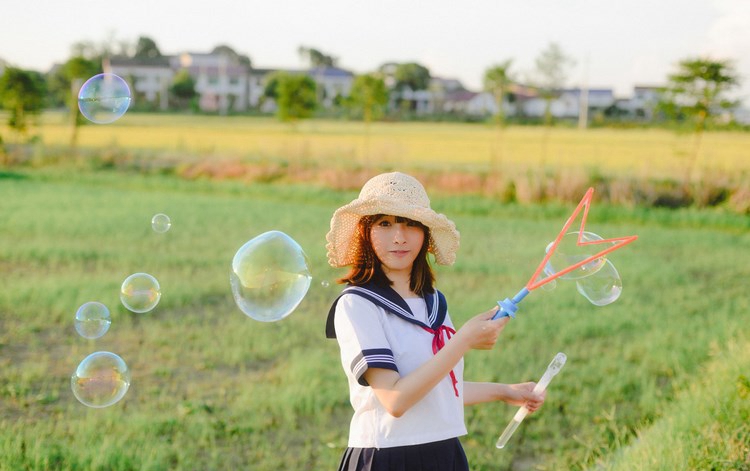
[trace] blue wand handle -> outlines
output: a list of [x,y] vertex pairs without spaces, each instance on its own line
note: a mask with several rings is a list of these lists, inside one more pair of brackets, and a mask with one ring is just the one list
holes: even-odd
[[530,291],[524,287],[511,299],[507,298],[504,300],[498,302],[499,309],[492,319],[494,320],[503,317],[508,317],[515,318],[515,314],[518,309],[517,304],[528,295]]

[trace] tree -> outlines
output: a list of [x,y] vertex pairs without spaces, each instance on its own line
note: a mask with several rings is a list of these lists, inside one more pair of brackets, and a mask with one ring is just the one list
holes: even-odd
[[726,94],[741,83],[731,61],[725,60],[694,59],[690,58],[679,61],[677,72],[668,75],[668,83],[663,98],[662,104],[672,111],[673,116],[682,116],[694,122],[696,131],[702,132],[717,114],[735,107],[737,103],[726,98]]
[[179,107],[183,108],[191,102],[197,95],[195,88],[196,82],[190,74],[188,70],[182,69],[174,77],[169,90],[177,102],[178,106]]
[[249,68],[253,66],[250,58],[248,56],[238,53],[232,48],[230,46],[221,44],[216,46],[211,52],[211,54],[220,55],[227,57],[232,61],[238,64],[243,65]]
[[64,97],[64,102],[66,103],[70,113],[72,128],[70,146],[74,152],[77,144],[78,129],[85,121],[78,111],[78,92],[85,81],[95,75],[101,72],[101,62],[98,60],[77,56],[71,58],[63,64],[54,77],[50,78],[50,83],[54,85],[57,93]]
[[504,123],[505,114],[503,105],[505,96],[509,89],[512,82],[511,74],[509,70],[513,59],[509,59],[499,64],[493,65],[485,71],[484,78],[484,89],[489,92],[492,93],[497,107],[496,120],[501,127]]
[[413,91],[428,89],[431,77],[429,69],[417,63],[411,62],[409,63],[404,63],[396,65],[394,72],[395,88],[400,91],[407,87]]
[[336,67],[338,62],[338,58],[324,53],[316,49],[303,46],[298,46],[298,53],[303,60],[307,60],[311,68],[317,68]]
[[381,118],[385,113],[389,98],[388,91],[384,81],[379,74],[367,74],[365,75],[357,75],[354,79],[348,100],[348,103],[353,112],[361,116],[365,124],[364,143],[364,151],[363,156],[365,162],[370,162],[370,123],[375,119]]
[[388,102],[388,92],[383,79],[373,74],[357,75],[353,82],[349,99],[350,107],[368,123],[383,116]]
[[0,79],[0,105],[9,111],[8,125],[13,129],[23,134],[27,129],[29,115],[37,113],[43,108],[46,89],[44,79],[38,72],[28,71],[13,67],[7,67]]
[[735,107],[737,103],[727,98],[727,93],[740,84],[740,80],[732,62],[728,60],[715,60],[696,58],[688,58],[679,62],[675,73],[668,75],[668,83],[659,107],[674,118],[691,120],[694,124],[695,138],[695,143],[687,171],[686,179],[690,181],[696,165],[704,130],[714,117],[722,112]]
[[544,123],[548,125],[552,124],[551,106],[551,102],[558,94],[560,89],[563,88],[567,79],[567,69],[575,65],[575,61],[564,53],[557,43],[552,42],[536,59],[535,64],[537,75],[535,83],[542,97],[545,101]]
[[276,76],[278,81],[277,90],[277,116],[281,121],[290,122],[311,117],[314,112],[317,105],[316,94],[316,85],[313,79],[306,75],[294,75],[286,73],[282,73]]
[[93,60],[100,61],[104,58],[116,55],[131,56],[135,49],[131,42],[126,40],[117,39],[114,32],[109,32],[104,40],[97,42],[86,40],[74,43],[71,47],[71,57],[84,57]]
[[269,99],[278,100],[278,92],[279,84],[283,77],[287,75],[287,73],[282,71],[276,71],[269,74],[264,77],[264,85],[263,98]]
[[135,48],[134,56],[135,58],[146,59],[160,58],[162,55],[155,41],[148,37],[144,36],[140,36],[137,41]]

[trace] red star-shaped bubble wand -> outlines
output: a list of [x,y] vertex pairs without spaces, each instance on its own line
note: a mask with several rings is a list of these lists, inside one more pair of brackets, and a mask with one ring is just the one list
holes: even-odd
[[[500,308],[493,318],[508,317],[515,318],[515,314],[518,308],[517,304],[533,290],[575,270],[629,244],[637,239],[637,235],[595,240],[584,240],[584,231],[589,209],[593,195],[594,189],[590,187],[553,242],[547,249],[545,256],[525,286],[511,299],[507,298],[497,302]],[[583,209],[577,243],[578,246],[586,246],[598,244],[606,244],[605,248],[581,260],[545,277],[541,277],[542,272],[567,232]]]

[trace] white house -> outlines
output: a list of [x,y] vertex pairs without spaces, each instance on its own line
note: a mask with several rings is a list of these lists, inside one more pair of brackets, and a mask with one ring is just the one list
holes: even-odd
[[446,93],[443,99],[441,108],[443,112],[451,114],[475,116],[490,116],[497,113],[497,105],[492,94],[488,92],[476,92],[465,90]]
[[661,89],[664,87],[652,86],[636,85],[633,90],[633,96],[627,99],[618,102],[618,107],[625,112],[628,117],[646,120],[653,119],[655,108],[661,98]]
[[172,67],[187,69],[196,82],[195,88],[200,97],[199,103],[202,110],[207,111],[217,111],[223,114],[229,111],[245,111],[249,104],[249,67],[224,54],[208,54],[187,52],[180,55]]
[[172,82],[175,72],[171,64],[173,58],[166,56],[161,58],[145,59],[137,59],[125,57],[113,57],[104,61],[102,70],[106,73],[112,73],[121,77],[130,85],[133,103],[141,99],[158,104],[159,109],[166,110],[168,106],[169,88]]
[[[615,103],[615,97],[612,89],[586,89],[574,88],[572,89],[565,89],[558,91],[557,97],[552,99],[550,103],[550,112],[554,118],[578,118],[581,109],[582,103],[587,103],[587,107],[589,111],[602,111]],[[522,106],[522,111],[526,116],[533,117],[543,117],[545,113],[546,105],[547,104],[544,98],[538,96],[525,101]]]
[[335,67],[320,67],[309,69],[306,73],[315,81],[318,91],[318,98],[323,107],[332,107],[337,96],[344,97],[349,96],[354,80],[354,74],[347,70]]
[[[267,76],[277,70],[271,69],[254,69],[225,54],[219,54],[186,52],[179,55],[151,59],[116,57],[107,60],[103,65],[104,71],[121,76],[129,83],[134,93],[134,99],[142,99],[152,103],[157,103],[160,109],[168,109],[168,92],[175,75],[181,70],[187,70],[195,82],[195,88],[199,96],[199,106],[201,110],[223,113],[230,111],[242,112],[250,108],[259,108],[267,112],[275,111],[275,103],[271,100],[262,100]],[[349,96],[355,75],[347,70],[334,67],[323,67],[297,71],[286,71],[295,74],[306,74],[314,80],[319,91],[319,100],[324,107],[332,106],[337,96]]]

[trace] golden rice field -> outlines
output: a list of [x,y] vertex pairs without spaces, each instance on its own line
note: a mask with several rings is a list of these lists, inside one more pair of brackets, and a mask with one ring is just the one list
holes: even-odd
[[[376,163],[384,166],[405,165],[429,168],[433,167],[480,171],[499,167],[518,170],[545,167],[561,170],[570,168],[585,169],[609,175],[628,175],[653,178],[676,177],[692,158],[696,145],[694,135],[662,129],[594,129],[582,130],[564,127],[512,126],[500,131],[494,125],[469,123],[378,122],[367,125],[361,122],[322,120],[303,121],[293,125],[281,123],[272,118],[237,116],[230,117],[128,113],[117,122],[107,125],[85,125],[80,128],[78,145],[84,148],[113,148],[202,157],[209,156],[247,161],[283,160],[287,162],[312,161],[323,164],[352,166]],[[702,173],[736,175],[750,170],[750,133],[717,131],[704,134],[699,149],[696,168]],[[30,132],[39,135],[46,146],[64,146],[70,143],[71,129],[67,115],[50,112],[43,115],[38,126]],[[11,142],[9,130],[3,130],[6,142]]]

